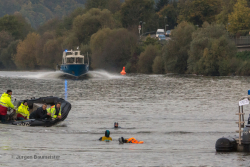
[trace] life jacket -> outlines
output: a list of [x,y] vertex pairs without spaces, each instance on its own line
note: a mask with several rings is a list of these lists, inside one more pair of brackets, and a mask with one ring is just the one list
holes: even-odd
[[[18,108],[17,113],[21,115],[25,118],[29,119],[29,116],[30,114],[28,110],[29,108],[27,104],[27,106],[23,105],[23,102]],[[17,116],[18,118],[18,115]]]
[[1,104],[0,111],[0,115],[6,115],[7,113],[7,111],[9,107],[13,109],[15,108],[13,104],[11,102],[11,95],[7,94],[8,93],[3,93],[0,99],[0,106]]
[[0,99],[0,105],[1,105],[8,108],[10,107],[10,108],[14,109],[14,106],[11,102],[11,95],[7,94],[8,93],[3,93]]
[[110,137],[103,136],[102,139],[102,141],[112,141],[112,138]]
[[57,118],[57,116],[61,116],[61,106],[59,111],[56,110],[55,106],[56,105],[52,106],[49,108],[47,110],[48,113],[51,113],[51,117],[53,118]]
[[129,143],[138,144],[143,144],[144,142],[143,141],[139,141],[132,137],[132,138],[127,139],[128,144]]

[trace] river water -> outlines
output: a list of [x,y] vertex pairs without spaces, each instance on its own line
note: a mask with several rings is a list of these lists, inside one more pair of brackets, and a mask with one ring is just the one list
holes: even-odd
[[[237,103],[240,97],[246,95],[250,81],[250,77],[209,77],[186,75],[144,75],[130,74],[126,76],[121,76],[117,74],[111,74],[104,71],[92,71],[88,78],[79,80],[62,79],[59,72],[0,72],[0,93],[12,88],[14,98],[19,99],[46,96],[56,96],[65,98],[72,104],[72,108],[66,120],[57,126],[51,127],[23,127],[0,124],[0,166],[103,166],[249,166],[250,155],[245,153],[215,153],[215,141],[222,136],[234,135],[238,127],[236,123],[238,117],[234,114],[238,111]],[[144,144],[139,145],[133,144],[119,144],[118,139],[121,135],[126,138],[133,137],[139,140],[143,140]],[[112,142],[101,142],[97,140],[102,136],[107,128],[111,131]],[[123,128],[116,130],[112,128],[115,121]],[[37,156],[54,156],[50,159],[38,159]],[[246,106],[246,120],[250,110],[250,108]]]

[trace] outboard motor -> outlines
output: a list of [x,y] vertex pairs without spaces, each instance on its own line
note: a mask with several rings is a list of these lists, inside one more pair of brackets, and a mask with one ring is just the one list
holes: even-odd
[[235,139],[231,137],[223,137],[219,139],[216,142],[215,147],[217,152],[232,152],[237,150],[237,143]]

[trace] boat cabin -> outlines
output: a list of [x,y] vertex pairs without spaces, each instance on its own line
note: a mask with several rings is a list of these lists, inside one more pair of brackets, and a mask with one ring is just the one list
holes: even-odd
[[62,64],[84,64],[84,56],[82,55],[80,55],[80,51],[79,50],[75,51],[72,50],[70,51],[65,50],[63,53]]

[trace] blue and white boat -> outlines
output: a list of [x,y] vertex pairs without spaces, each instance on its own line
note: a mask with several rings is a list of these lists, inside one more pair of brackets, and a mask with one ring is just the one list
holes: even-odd
[[88,73],[89,69],[89,63],[87,64],[84,63],[84,55],[81,55],[79,50],[73,51],[72,49],[71,51],[65,50],[63,53],[62,64],[60,68],[61,71],[67,74],[77,77],[79,77]]

